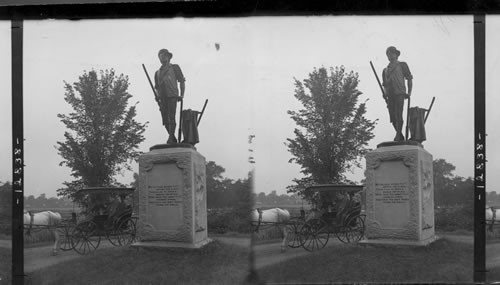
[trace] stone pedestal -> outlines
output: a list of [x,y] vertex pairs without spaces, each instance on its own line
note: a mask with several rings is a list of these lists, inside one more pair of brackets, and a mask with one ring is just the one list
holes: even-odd
[[139,158],[139,183],[135,198],[135,212],[139,217],[137,224],[137,241],[133,246],[172,247],[198,248],[208,243],[207,230],[206,169],[205,158],[191,147],[175,147],[161,148],[154,146],[152,150]]
[[365,223],[366,229],[365,235],[367,239],[363,243],[399,245],[426,245],[436,240],[434,224],[433,157],[420,145],[394,145],[380,147],[366,155],[366,219]]

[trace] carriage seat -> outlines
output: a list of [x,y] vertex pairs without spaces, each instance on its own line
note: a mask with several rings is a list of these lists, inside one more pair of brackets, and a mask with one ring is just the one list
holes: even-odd
[[108,219],[109,215],[107,214],[99,214],[101,215],[97,215],[93,216],[92,220],[96,223],[103,223]]
[[126,218],[131,217],[133,211],[131,205],[124,206],[126,205],[122,205],[122,206],[117,207],[114,212],[115,213],[110,213],[110,218],[117,221],[121,221],[121,220]]
[[342,222],[343,223],[347,222],[348,220],[356,216],[360,215],[361,211],[361,203],[353,200],[349,200],[345,207],[340,211],[338,220]]

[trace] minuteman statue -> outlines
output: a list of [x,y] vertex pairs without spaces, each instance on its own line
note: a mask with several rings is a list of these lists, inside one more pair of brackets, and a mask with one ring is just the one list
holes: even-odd
[[[389,110],[390,120],[396,132],[396,135],[393,141],[404,141],[405,138],[402,132],[403,124],[403,107],[405,98],[409,98],[411,96],[412,88],[412,81],[413,77],[406,62],[401,62],[397,60],[401,52],[393,46],[387,47],[386,54],[389,61],[388,67],[384,68],[382,75],[383,79],[383,86],[385,91],[387,106]],[[408,86],[408,93],[406,90],[406,79]]]
[[179,65],[175,64],[171,64],[171,61],[173,54],[166,49],[161,49],[158,54],[159,59],[162,65],[158,71],[156,71],[154,79],[155,81],[155,88],[159,98],[157,100],[159,105],[163,123],[169,135],[167,142],[167,144],[173,144],[177,143],[177,139],[175,136],[176,123],[175,119],[177,104],[183,98],[185,89],[185,79]]

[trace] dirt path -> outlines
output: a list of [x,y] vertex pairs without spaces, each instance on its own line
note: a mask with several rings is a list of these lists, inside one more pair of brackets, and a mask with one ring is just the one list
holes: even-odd
[[[73,250],[67,251],[58,250],[58,255],[54,256],[52,254],[52,245],[45,246],[28,248],[24,248],[24,271],[27,273],[31,272],[35,270],[43,268],[74,259],[81,257],[82,256]],[[104,248],[113,247],[107,240],[102,240],[97,250]]]
[[[52,245],[45,246],[24,249],[25,254],[24,258],[25,264],[24,271],[28,273],[35,270],[82,257],[74,251],[63,251],[59,250],[57,256],[51,256]],[[288,248],[285,252],[281,252],[280,241],[270,243],[254,245],[255,261],[255,265],[257,269],[282,262],[290,259],[312,254],[302,248]],[[500,243],[487,246],[487,263],[488,267],[493,266],[500,266]],[[210,238],[218,240],[224,243],[246,247],[250,247],[250,239],[243,237],[226,237],[216,236]],[[442,233],[437,236],[459,242],[472,243],[474,237],[461,235],[443,234]],[[329,247],[337,246],[343,244],[335,239],[330,239],[327,245]],[[11,248],[11,241],[7,240],[0,240],[0,247]],[[104,247],[113,247],[108,241],[102,240],[98,250]]]
[[73,251],[63,251],[59,250],[57,256],[52,256],[52,246],[43,246],[41,247],[25,248],[24,253],[24,269],[25,273],[29,273],[39,269],[43,268],[63,262],[64,262],[80,257],[80,255]]
[[227,237],[219,236],[215,236],[213,237],[209,237],[209,238],[223,242],[223,243],[236,245],[244,247],[249,247],[250,245],[250,238],[242,237]]
[[0,247],[5,248],[11,248],[12,246],[12,241],[10,240],[0,240]]
[[[260,269],[271,265],[280,263],[286,261],[290,259],[305,256],[313,253],[307,251],[301,247],[297,248],[287,248],[286,252],[281,252],[281,242],[267,244],[257,245],[254,247],[255,259],[255,263],[256,269]],[[331,247],[340,243],[339,241],[329,241],[326,247]]]
[[500,243],[496,242],[498,243],[487,243],[486,246],[486,268],[489,269],[496,268],[500,268]]
[[[26,248],[24,250],[24,269],[25,273],[33,272],[33,271],[71,260],[81,257],[82,256],[73,250],[67,251],[58,250],[58,256],[52,256],[52,245],[45,245],[45,246]],[[218,239],[226,243],[233,244],[244,247],[250,247],[250,238],[226,237],[215,237],[212,239]],[[106,240],[102,240],[97,250],[108,247],[114,247]],[[11,248],[11,241],[0,240],[0,247]]]
[[[52,245],[39,247],[27,248],[24,251],[25,254],[24,259],[25,263],[24,270],[26,273],[60,263],[75,259],[82,256],[74,251],[63,251],[59,250],[57,256],[51,256]],[[260,268],[309,253],[301,248],[295,249],[289,249],[286,253],[281,253],[280,248],[280,242],[260,245],[254,247],[256,255],[256,267]],[[217,236],[211,238],[227,244],[231,244],[243,247],[250,247],[250,239],[243,237],[223,237]],[[97,251],[98,250],[104,247],[109,247],[113,246],[106,241],[102,241]]]
[[[28,273],[40,268],[42,268],[79,257],[80,255],[73,251],[63,251],[59,250],[57,256],[52,256],[52,245],[45,245],[43,246],[24,248],[24,271]],[[0,240],[0,247],[7,248],[12,248],[12,242],[9,240]]]
[[448,233],[436,233],[436,236],[438,236],[438,238],[443,238],[447,239],[451,241],[457,242],[468,243],[473,243],[474,239],[474,237],[472,233],[469,235],[464,235]]

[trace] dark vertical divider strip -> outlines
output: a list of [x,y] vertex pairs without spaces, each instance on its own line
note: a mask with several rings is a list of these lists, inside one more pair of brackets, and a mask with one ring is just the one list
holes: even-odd
[[11,32],[12,58],[12,140],[13,162],[12,168],[13,172],[13,180],[12,187],[13,191],[12,200],[12,278],[13,284],[24,284],[24,244],[23,237],[24,177],[24,165],[23,110],[23,20],[12,20]]
[[486,169],[485,165],[486,161],[485,154],[486,154],[485,137],[485,23],[485,14],[476,14],[474,17],[474,103],[475,129],[475,141],[474,159],[475,165],[474,214],[475,218],[474,227],[474,282],[484,283],[486,279],[485,252],[485,213],[486,201],[485,188],[486,176],[485,178]]

